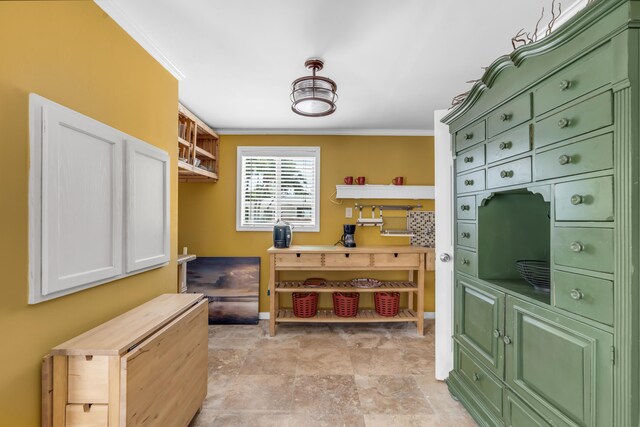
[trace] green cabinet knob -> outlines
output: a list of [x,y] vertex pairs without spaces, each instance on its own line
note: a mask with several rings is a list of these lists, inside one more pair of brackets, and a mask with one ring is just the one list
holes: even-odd
[[502,113],[500,116],[500,120],[503,121],[508,121],[511,117],[511,115],[506,113]]
[[464,183],[465,186],[469,186],[473,185],[474,181],[472,180],[465,180]]
[[473,381],[479,381],[481,377],[480,376],[478,373],[474,373],[473,376]]
[[468,133],[464,135],[465,140],[469,140],[473,138],[473,133]]
[[501,142],[499,145],[499,149],[502,150],[510,149],[512,146],[512,142]]
[[565,165],[571,163],[572,159],[571,156],[567,155],[561,155],[558,159],[559,164],[561,165]]
[[497,329],[493,331],[493,335],[495,338],[499,338],[501,336],[501,332]]
[[570,249],[574,252],[580,252],[584,250],[584,246],[579,242],[577,241],[575,241],[570,244]]
[[470,233],[468,232],[462,232],[461,235],[462,238],[466,238],[466,239],[470,238]]
[[579,195],[576,194],[571,197],[570,201],[572,205],[578,205],[583,203],[584,201],[584,200],[583,196]]
[[570,294],[571,298],[575,300],[579,300],[583,299],[584,295],[579,289],[572,289],[570,292]]
[[571,122],[569,119],[563,118],[559,120],[558,124],[559,128],[564,128],[568,127],[571,123]]
[[470,264],[470,260],[465,258],[463,258],[461,262],[464,265],[468,265]]
[[510,337],[506,336],[504,336],[503,339],[504,344],[508,345],[512,342]]
[[469,211],[470,209],[470,205],[461,205],[460,209],[463,211]]
[[465,162],[463,163],[472,163],[473,161],[473,157],[471,156],[466,156],[468,157],[464,157],[463,161]]
[[567,80],[562,80],[560,83],[560,90],[563,91],[571,87],[571,82]]
[[502,170],[500,173],[500,177],[503,178],[509,178],[513,177],[514,173],[512,170]]

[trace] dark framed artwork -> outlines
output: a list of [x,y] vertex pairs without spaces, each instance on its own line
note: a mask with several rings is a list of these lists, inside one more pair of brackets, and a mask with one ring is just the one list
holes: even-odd
[[258,316],[260,265],[260,257],[199,257],[187,264],[187,293],[202,293],[209,299],[209,324],[258,324]]

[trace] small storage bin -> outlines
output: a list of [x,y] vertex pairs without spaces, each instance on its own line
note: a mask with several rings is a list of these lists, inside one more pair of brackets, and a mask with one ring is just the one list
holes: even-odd
[[292,294],[293,304],[293,310],[294,316],[302,318],[307,318],[315,316],[317,313],[318,297],[318,293],[314,292],[310,293],[295,292]]
[[359,293],[352,293],[336,292],[332,294],[333,300],[333,306],[335,315],[341,317],[355,317],[357,314],[359,302]]
[[397,315],[399,311],[400,293],[396,292],[376,292],[374,295],[374,301],[375,309],[376,313],[382,316],[388,317],[392,317]]

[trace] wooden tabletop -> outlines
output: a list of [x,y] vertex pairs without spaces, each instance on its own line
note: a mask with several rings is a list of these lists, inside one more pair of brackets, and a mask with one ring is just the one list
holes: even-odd
[[182,264],[196,259],[198,257],[194,254],[179,254],[177,258],[177,264]]
[[360,246],[353,248],[347,248],[337,245],[301,245],[299,246],[291,246],[288,248],[279,248],[271,247],[266,251],[269,253],[325,253],[329,252],[340,253],[426,253],[433,252],[434,248],[429,248],[418,246],[405,245],[385,246]]
[[203,298],[203,294],[163,294],[68,341],[52,349],[51,354],[56,355],[121,355],[125,353],[135,344],[156,332],[172,320],[179,314],[195,304]]

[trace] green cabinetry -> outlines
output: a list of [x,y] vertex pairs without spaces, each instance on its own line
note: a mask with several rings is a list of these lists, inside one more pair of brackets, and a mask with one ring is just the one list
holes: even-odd
[[[640,29],[640,0],[596,0],[548,36],[496,60],[473,87],[467,99],[442,119],[449,125],[455,156],[455,198],[456,202],[454,267],[454,368],[448,379],[449,388],[482,426],[540,427],[640,427],[640,237]],[[535,288],[525,281],[516,267],[523,261],[547,262],[550,273],[548,288]]]

